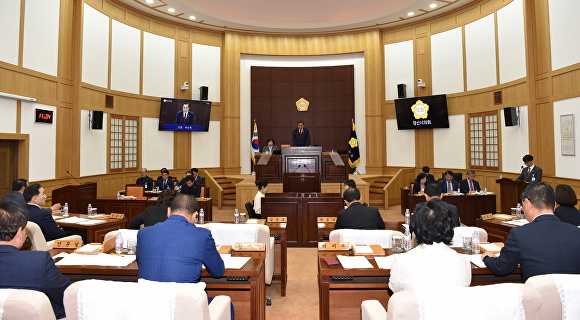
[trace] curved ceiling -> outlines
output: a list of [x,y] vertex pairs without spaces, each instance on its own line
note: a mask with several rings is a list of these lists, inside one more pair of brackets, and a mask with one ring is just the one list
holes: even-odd
[[307,0],[146,0],[116,0],[140,11],[166,19],[194,26],[219,30],[233,30],[250,32],[273,33],[314,33],[356,30],[380,27],[383,28],[433,17],[468,4],[477,0]]

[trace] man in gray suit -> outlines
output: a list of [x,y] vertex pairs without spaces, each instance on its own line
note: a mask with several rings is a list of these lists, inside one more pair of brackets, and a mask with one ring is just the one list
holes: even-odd
[[28,185],[28,183],[26,179],[17,179],[13,181],[12,186],[12,192],[8,194],[7,194],[3,197],[1,202],[10,202],[15,203],[19,205],[23,208],[26,208],[27,204],[27,203],[24,198],[23,193],[25,189]]
[[540,182],[542,179],[542,169],[534,165],[534,157],[528,154],[523,157],[523,161],[526,165],[522,167],[521,175],[515,180],[518,181],[532,182],[535,181]]

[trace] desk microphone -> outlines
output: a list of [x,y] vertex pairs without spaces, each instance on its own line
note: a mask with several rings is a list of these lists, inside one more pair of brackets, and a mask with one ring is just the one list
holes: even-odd
[[521,174],[524,168],[524,165],[522,165],[520,169],[520,172],[519,173]]
[[294,171],[291,173],[295,173],[301,166],[302,165],[298,165]]
[[75,180],[80,184],[83,184],[75,177],[67,170],[66,173],[67,173]]
[[305,164],[304,167],[305,169],[306,167],[306,171],[307,169],[309,173],[312,173]]

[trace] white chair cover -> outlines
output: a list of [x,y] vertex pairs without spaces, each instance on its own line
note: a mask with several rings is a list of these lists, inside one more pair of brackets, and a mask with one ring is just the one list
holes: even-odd
[[233,245],[237,242],[257,242],[258,236],[258,225],[234,224],[213,223],[209,224],[209,228],[215,241],[216,245]]
[[369,230],[347,229],[340,229],[340,242],[349,242],[350,245],[358,244],[379,245],[384,248],[391,248],[391,242],[392,230]]
[[562,305],[562,319],[571,320],[575,320],[580,319],[580,275],[558,274],[550,274],[549,276],[555,281]]
[[3,318],[4,303],[6,299],[15,289],[0,289],[0,320],[4,319]]

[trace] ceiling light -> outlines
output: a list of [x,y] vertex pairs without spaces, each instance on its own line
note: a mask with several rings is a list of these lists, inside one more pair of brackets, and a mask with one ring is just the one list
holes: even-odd
[[414,14],[414,12],[410,12],[406,15],[411,16],[415,15]]
[[154,2],[153,0],[146,0],[146,3],[151,4],[155,3]]
[[195,16],[191,15],[189,17],[190,20],[194,20],[197,18]]
[[430,8],[432,8],[432,9],[437,7],[437,4],[436,3],[432,3],[431,5],[430,3]]
[[173,13],[174,11],[175,13],[175,9],[173,8],[169,8],[168,11],[169,12]]

